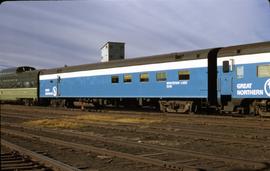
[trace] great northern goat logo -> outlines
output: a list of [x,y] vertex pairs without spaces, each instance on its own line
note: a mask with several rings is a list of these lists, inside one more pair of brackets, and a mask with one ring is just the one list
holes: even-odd
[[268,79],[265,83],[264,88],[264,92],[265,90],[266,95],[270,97],[270,79]]
[[55,85],[52,90],[53,92],[53,96],[57,96],[57,87]]

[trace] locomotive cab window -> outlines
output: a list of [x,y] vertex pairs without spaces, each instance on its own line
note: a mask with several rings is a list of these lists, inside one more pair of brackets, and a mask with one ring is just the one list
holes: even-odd
[[128,83],[132,82],[132,75],[131,74],[128,74],[124,75],[124,81],[123,79],[124,83]]
[[119,83],[119,76],[112,76],[111,78],[111,82],[114,83]]
[[223,73],[228,73],[230,70],[230,65],[229,61],[223,61]]
[[179,80],[190,80],[190,71],[186,70],[182,70],[184,71],[180,71],[179,70],[178,75]]
[[266,77],[270,77],[270,65],[260,65],[258,66],[257,67],[257,76],[261,78]]
[[149,74],[147,73],[143,73],[141,74],[140,75],[140,82],[148,82],[149,80]]
[[156,80],[159,81],[166,81],[166,72],[160,72],[156,73]]

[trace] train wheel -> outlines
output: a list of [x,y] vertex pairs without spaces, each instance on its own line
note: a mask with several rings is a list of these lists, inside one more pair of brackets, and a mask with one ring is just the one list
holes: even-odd
[[32,106],[33,104],[33,100],[31,99],[24,99],[23,102],[24,105],[27,106]]

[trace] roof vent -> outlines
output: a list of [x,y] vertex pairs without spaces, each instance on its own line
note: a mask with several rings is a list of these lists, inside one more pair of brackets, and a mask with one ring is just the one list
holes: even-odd
[[237,49],[237,54],[240,54],[241,52],[241,50],[239,49]]
[[125,43],[121,42],[107,42],[106,44],[101,47],[101,62],[108,62],[108,61],[124,59],[125,53]]

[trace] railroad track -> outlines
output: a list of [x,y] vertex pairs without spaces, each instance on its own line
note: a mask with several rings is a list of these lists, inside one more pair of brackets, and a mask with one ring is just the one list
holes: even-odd
[[[180,129],[184,130],[183,128],[179,128],[179,124],[181,125],[185,124],[184,125],[188,123],[193,124],[200,126],[200,125],[205,126],[218,126],[230,128],[255,129],[257,129],[270,130],[270,126],[266,124],[264,125],[258,125],[246,126],[238,123],[238,124],[231,127],[227,125],[223,124],[216,124],[210,123],[189,121],[188,120],[184,122],[181,122],[173,121],[173,123],[166,121],[164,122],[169,122],[165,125],[170,125],[168,126],[172,129]],[[56,116],[48,115],[44,114],[44,115],[27,114],[23,114],[12,112],[3,112],[2,111],[1,116],[5,117],[9,117],[25,119],[51,119],[64,118],[68,118],[72,119],[73,116],[64,115]],[[117,122],[113,122],[116,124],[123,125],[123,123]],[[135,124],[128,124],[126,123],[127,126],[131,126]],[[255,138],[258,135],[254,135]],[[162,128],[161,126],[158,127]],[[258,134],[257,131],[256,134]]]
[[[247,163],[251,163],[252,167],[259,168],[267,168],[269,167],[268,163],[262,163],[266,161],[257,161],[247,160],[240,158],[234,158],[223,156],[210,155],[210,158],[204,158],[205,154],[201,153],[203,156],[195,156],[195,152],[192,159],[177,161],[170,161],[170,162],[159,159],[158,162],[167,162],[164,167],[171,168],[183,169],[182,164],[185,166],[197,166],[191,169],[204,168],[218,168],[224,165],[232,163],[240,165],[251,165]],[[170,128],[179,130],[178,131],[166,130],[166,127],[151,126],[151,130],[149,127],[145,130],[135,126],[135,124],[130,124],[116,123],[112,125],[107,125],[110,123],[93,123],[85,122],[89,125],[95,127],[105,129],[112,129],[122,131],[127,131],[139,133],[155,134],[159,134],[183,137],[189,137],[200,138],[200,134],[204,133],[208,133],[214,134],[213,132],[209,132],[201,130],[192,130],[188,129],[186,130],[180,129],[176,127],[175,128],[170,126]],[[58,130],[57,133],[60,135],[70,136],[72,134],[77,137],[89,140],[93,139],[97,139],[106,143],[111,143],[118,144],[123,145],[128,144],[133,147],[140,147],[155,150],[159,149],[159,151],[155,151],[151,153],[145,154],[140,154],[140,156],[152,159],[161,155],[185,155],[192,154],[192,151],[184,150],[185,153],[180,153],[179,149],[173,148],[166,148],[162,149],[163,147],[157,145],[143,144],[145,146],[138,146],[138,143],[130,142],[122,142],[124,141],[111,138],[103,139],[98,139],[101,137],[94,137],[88,134],[80,135],[80,132],[63,132]],[[66,117],[67,115],[56,116],[48,115],[21,114],[13,113],[9,115],[9,114],[10,113],[2,114],[1,113],[1,117],[9,117],[14,118],[19,117],[29,120],[37,119],[41,119],[41,117],[48,118],[48,117],[52,119],[62,117],[71,118],[73,117]],[[246,138],[242,139],[235,138],[233,143],[246,144],[254,145],[259,146],[267,146],[267,142],[257,142],[259,141]],[[213,137],[212,138],[214,142],[216,140],[225,142],[232,143],[230,138],[226,140],[227,136],[232,136],[227,133],[216,133],[223,138],[219,140]],[[217,166],[204,167],[200,167],[197,163],[211,163]],[[57,132],[49,132],[53,130],[42,129],[42,131],[49,133],[55,133]],[[206,137],[202,134],[201,137],[207,139],[212,137]],[[216,158],[221,157],[219,160],[213,160],[213,158]],[[3,126],[7,124],[2,122]],[[27,130],[29,128],[23,128]],[[165,151],[169,149],[171,151]],[[247,140],[246,143],[243,141]],[[116,125],[120,124],[118,127]],[[9,126],[14,126],[13,124]],[[227,160],[228,159],[232,159],[232,160]],[[233,160],[237,162],[231,161]]]
[[39,171],[46,170],[51,170],[51,169],[38,164],[37,163],[32,161],[27,157],[23,156],[16,152],[12,151],[13,152],[1,153],[1,169],[2,171],[23,170],[41,170]]
[[[120,126],[113,126],[102,124],[91,123],[91,126],[98,127],[102,129],[108,129],[122,131],[130,131],[138,133],[153,135],[156,135],[173,136],[177,138],[183,138],[200,139],[204,140],[228,143],[235,144],[246,144],[258,146],[270,146],[270,141],[262,140],[256,140],[245,138],[240,138],[233,134],[219,133],[214,132],[197,130],[183,129],[177,129],[177,131],[172,131],[164,130],[164,127],[159,127],[151,126],[151,128],[143,129],[137,128],[132,125],[126,126],[126,129],[124,126],[118,127]],[[79,123],[83,123],[85,122],[81,122]]]
[[[122,131],[130,131],[139,133],[154,134],[179,137],[183,137],[197,139],[201,139],[214,141],[227,143],[244,144],[248,144],[258,146],[270,146],[270,140],[268,144],[266,140],[258,140],[258,134],[253,134],[252,137],[257,137],[257,139],[252,139],[239,137],[240,135],[225,133],[207,131],[192,129],[175,128],[173,129],[177,131],[167,130],[168,128],[163,127],[151,126],[151,128],[143,129],[136,127],[136,125],[132,124],[125,124],[117,123],[120,125],[116,126],[114,125],[112,126],[107,124],[101,123],[91,123],[90,127],[91,126],[97,127],[103,129],[108,129]],[[13,116],[5,114],[0,115],[6,117],[12,117],[26,119],[33,119],[32,117],[26,116]],[[75,121],[78,123],[84,124],[88,124],[89,126],[89,122],[79,121]],[[174,128],[170,126],[170,130]],[[6,123],[1,123],[4,124]]]
[[1,170],[4,171],[28,170],[36,170],[45,171],[43,170],[50,171],[56,170],[59,171],[79,171],[81,170],[71,166],[70,166],[61,162],[37,153],[24,148],[12,143],[7,141],[3,139],[1,139],[1,146],[2,146],[9,149],[7,153],[1,152]]
[[163,167],[168,169],[179,170],[198,171],[203,170],[198,168],[190,166],[191,167],[179,164],[175,164],[168,162],[139,155],[134,155],[132,154],[115,151],[102,148],[98,148],[94,146],[77,143],[69,142],[57,139],[41,136],[36,135],[27,133],[23,133],[19,131],[10,130],[6,129],[2,129],[1,132],[5,134],[21,137],[29,139],[37,139],[42,142],[51,143],[66,147],[84,151],[88,152],[99,153],[97,154],[112,156],[121,158],[129,160],[136,162],[139,162],[152,165],[155,166]]
[[[161,117],[166,118],[167,122],[168,121],[179,123],[182,123],[191,122],[199,124],[206,124],[218,126],[218,125],[232,127],[241,127],[246,128],[244,127],[255,128],[270,129],[269,122],[270,124],[270,119],[266,118],[255,118],[253,117],[249,118],[227,117],[221,116],[197,115],[165,114],[160,113],[156,112],[149,112],[125,111],[105,110],[102,112],[88,112],[77,110],[70,110],[40,107],[29,107],[23,108],[19,105],[19,110],[17,109],[8,109],[10,114],[10,111],[18,112],[27,111],[32,113],[34,112],[37,114],[45,115],[50,116],[55,114],[63,116],[76,116],[79,114],[89,114],[89,113],[98,115],[103,114],[106,112],[110,114],[115,114],[120,116],[139,117],[137,116],[152,117]],[[7,110],[5,107],[3,110],[2,108],[2,113],[6,111]],[[238,123],[242,121],[245,121],[240,124]]]
[[[21,132],[3,128],[1,131],[4,133],[26,138],[33,138],[50,143],[54,143],[63,145],[81,150],[89,150],[93,152],[105,154],[119,157],[138,162],[143,162],[145,163],[177,170],[185,169],[189,169],[194,170],[203,169],[210,170],[214,168],[221,168],[230,165],[234,164],[248,166],[258,169],[264,169],[268,167],[268,163],[264,163],[264,161],[255,161],[230,157],[213,155],[211,154],[200,153],[193,151],[185,150],[181,150],[174,148],[165,147],[154,145],[142,144],[131,142],[124,142],[120,140],[95,136],[88,134],[76,132],[69,132],[56,130],[42,129],[42,132],[51,133],[68,136],[76,137],[76,139],[81,138],[79,139],[94,140],[102,141],[108,143],[112,143],[124,146],[141,147],[139,148],[155,150],[153,151],[155,152],[148,154],[132,155],[127,153],[119,152],[102,148],[98,148],[90,145],[86,145],[79,143],[70,143],[62,140],[26,133],[25,131]],[[171,161],[169,162],[158,159],[153,159],[153,157],[164,154],[173,155],[180,155],[191,156],[192,159],[181,161]],[[212,166],[209,168],[199,165],[199,163],[207,163]],[[32,128],[23,128],[26,130],[35,130]],[[41,129],[38,130],[41,131]]]
[[[73,113],[89,113],[87,112],[95,113],[104,113],[117,114],[130,115],[134,115],[141,116],[139,115],[154,116],[160,116],[173,117],[180,118],[182,117],[187,118],[185,117],[194,118],[201,118],[216,119],[221,120],[226,119],[239,120],[243,120],[243,119],[251,121],[257,120],[261,120],[262,118],[263,117],[258,116],[244,115],[234,115],[236,114],[231,115],[227,114],[223,115],[208,114],[206,113],[190,115],[192,114],[190,114],[165,113],[149,109],[130,109],[106,107],[100,110],[89,109],[89,111],[82,110],[77,108],[68,108],[54,107],[34,106],[11,105],[2,105],[3,110],[8,109],[8,110],[12,109],[14,111],[26,111],[28,110],[33,111],[33,109],[38,112],[44,110],[50,110],[50,113],[53,114],[65,113],[68,112],[68,115],[78,115]],[[266,117],[263,119],[270,120]]]

